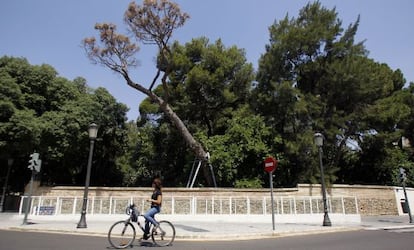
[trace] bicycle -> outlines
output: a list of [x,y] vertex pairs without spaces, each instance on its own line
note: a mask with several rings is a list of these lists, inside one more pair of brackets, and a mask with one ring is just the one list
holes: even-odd
[[[145,229],[144,228],[145,222],[141,224],[138,217],[145,217],[140,214],[138,210],[134,204],[130,204],[126,209],[126,214],[130,216],[128,219],[119,221],[114,223],[110,228],[108,234],[108,240],[111,245],[115,248],[119,249],[123,249],[128,247],[132,245],[136,237],[136,230],[132,222],[136,222],[139,228],[145,233]],[[150,236],[153,243],[157,246],[167,246],[171,245],[175,238],[175,229],[174,225],[170,222],[162,219],[156,227],[150,223]],[[141,241],[144,238],[140,238]]]

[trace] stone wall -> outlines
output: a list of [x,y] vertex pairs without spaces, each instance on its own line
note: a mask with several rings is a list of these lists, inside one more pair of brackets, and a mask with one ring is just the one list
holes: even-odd
[[[397,215],[399,210],[395,193],[396,187],[378,186],[346,185],[333,185],[327,189],[328,195],[333,201],[335,197],[348,197],[343,204],[350,209],[349,211],[355,210],[358,205],[358,212],[363,215]],[[172,197],[187,197],[191,196],[200,197],[208,197],[212,196],[217,197],[253,197],[257,198],[270,196],[270,189],[245,189],[223,188],[164,188],[163,193],[165,198]],[[130,187],[89,187],[89,197],[146,197],[152,192],[152,188]],[[275,199],[282,197],[303,197],[308,196],[317,197],[321,197],[321,186],[317,184],[316,185],[306,184],[300,184],[294,188],[274,188],[274,195]],[[34,189],[33,196],[83,197],[84,187],[68,187],[64,186],[50,187],[38,187]],[[356,197],[356,203],[354,200],[352,197]]]
[[[396,187],[386,186],[376,186],[354,185],[334,185],[329,187],[327,191],[329,196],[354,196],[357,198],[359,210],[359,213],[363,215],[397,215],[398,211],[395,194]],[[300,184],[298,186],[298,194],[310,196],[321,195],[321,189],[320,185]]]

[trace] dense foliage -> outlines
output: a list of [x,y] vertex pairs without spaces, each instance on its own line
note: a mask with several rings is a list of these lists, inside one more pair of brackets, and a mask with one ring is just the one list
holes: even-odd
[[[314,182],[318,173],[314,150],[310,148],[313,133],[317,131],[322,132],[326,137],[325,160],[330,182],[350,183],[397,184],[394,178],[396,170],[401,163],[393,152],[401,150],[393,146],[393,142],[398,142],[401,136],[407,136],[410,132],[404,129],[408,120],[412,120],[412,96],[405,99],[397,97],[409,92],[402,89],[405,81],[399,70],[393,71],[388,66],[369,59],[363,43],[356,43],[354,39],[359,23],[359,18],[345,29],[341,28],[341,23],[335,10],[328,10],[317,2],[306,6],[299,12],[299,17],[290,19],[286,16],[283,20],[274,23],[270,28],[270,42],[260,60],[257,76],[258,85],[254,90],[255,110],[264,116],[268,126],[273,125],[273,133],[281,136],[284,143],[274,150],[284,153],[286,164],[281,169],[285,178],[280,179],[282,185],[288,185],[297,182]],[[373,150],[374,155],[365,155]]]
[[[413,185],[414,163],[412,148],[402,147],[402,136],[414,142],[414,83],[407,85],[401,72],[368,57],[368,52],[363,43],[354,41],[360,18],[344,29],[335,9],[329,10],[317,2],[305,5],[296,18],[285,17],[269,26],[270,39],[260,59],[257,73],[246,59],[244,50],[235,46],[227,47],[219,40],[211,42],[206,37],[196,38],[185,44],[175,42],[168,46],[169,54],[168,78],[153,90],[154,95],[165,97],[168,88],[168,103],[192,134],[211,155],[211,161],[219,187],[259,187],[268,185],[267,175],[263,170],[263,159],[270,154],[280,159],[274,180],[277,187],[293,186],[301,182],[319,182],[319,169],[317,149],[313,142],[314,132],[321,132],[325,137],[323,160],[328,183],[399,185],[398,169],[403,166],[408,172],[408,185]],[[91,121],[100,125],[94,155],[91,185],[132,186],[147,186],[152,175],[162,175],[166,186],[186,186],[195,156],[179,132],[154,99],[146,98],[140,105],[140,117],[134,122],[126,122],[126,105],[117,102],[104,88],[90,89],[82,77],[69,81],[61,76],[49,65],[32,66],[25,59],[4,57],[0,61],[0,158],[2,162],[2,176],[6,174],[7,158],[15,159],[10,184],[13,191],[21,191],[30,174],[27,164],[29,154],[35,151],[39,152],[43,161],[42,172],[38,177],[44,185],[83,185],[89,142],[86,129]],[[200,176],[197,180],[198,185],[206,185]],[[166,66],[158,60],[158,68]]]
[[0,62],[0,104],[1,108],[0,121],[0,151],[3,169],[6,170],[7,159],[14,158],[12,175],[9,182],[12,186],[12,190],[21,190],[28,180],[30,173],[28,167],[29,155],[34,152],[38,152],[42,160],[42,167],[40,177],[43,184],[52,185],[79,185],[84,183],[85,169],[89,144],[87,129],[90,123],[94,122],[99,124],[99,139],[95,150],[94,167],[91,180],[93,185],[108,185],[121,184],[122,173],[115,166],[115,159],[124,154],[124,143],[127,135],[125,126],[127,106],[118,102],[103,87],[93,90],[88,87],[85,80],[81,78],[77,78],[71,81],[59,76],[55,70],[49,65],[32,66],[25,59],[19,58],[1,57]]

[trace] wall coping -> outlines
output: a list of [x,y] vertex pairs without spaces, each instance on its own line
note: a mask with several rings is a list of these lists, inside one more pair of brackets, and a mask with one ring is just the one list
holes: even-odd
[[[195,188],[173,187],[164,187],[163,190],[174,192],[174,191],[181,192],[233,192],[238,193],[265,192],[269,192],[269,188],[252,189],[232,188]],[[105,191],[146,191],[150,191],[153,189],[149,187],[89,187],[88,190]],[[81,186],[56,186],[50,188],[58,191],[61,190],[71,190],[76,191],[85,189]],[[296,188],[274,188],[273,192],[297,192],[299,188],[295,187]],[[44,188],[48,188],[50,187],[40,187],[40,189]]]
[[[246,193],[270,192],[270,188],[221,188],[223,187],[215,188],[210,187],[196,188],[174,187],[164,187],[163,189],[167,191],[174,192],[193,192],[197,193],[206,192],[223,192]],[[402,187],[396,186],[365,185],[335,184],[327,188],[354,189],[368,189],[393,190],[402,189]],[[150,187],[97,187],[91,186],[88,190],[103,191],[146,191],[153,189]],[[296,187],[288,188],[273,188],[273,192],[298,192],[302,188],[314,188],[312,187],[320,188],[322,184],[302,184],[297,185]],[[71,190],[76,191],[83,190],[85,186],[56,186],[52,187],[40,186],[39,189],[49,189],[58,191],[61,190]],[[406,187],[407,190],[414,190],[414,187]]]
[[[396,186],[389,186],[371,185],[352,184],[334,184],[326,188],[332,188],[351,189],[356,189],[354,188],[361,189],[372,189],[393,190],[400,187]],[[314,186],[315,187],[319,187],[322,185],[320,184],[297,184],[298,188],[306,188]]]

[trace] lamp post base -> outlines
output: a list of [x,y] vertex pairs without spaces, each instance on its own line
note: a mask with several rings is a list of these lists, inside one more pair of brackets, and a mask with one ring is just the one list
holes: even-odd
[[332,226],[330,219],[327,213],[324,214],[323,226]]
[[87,228],[86,219],[86,213],[84,212],[81,213],[81,218],[77,226],[77,228]]

